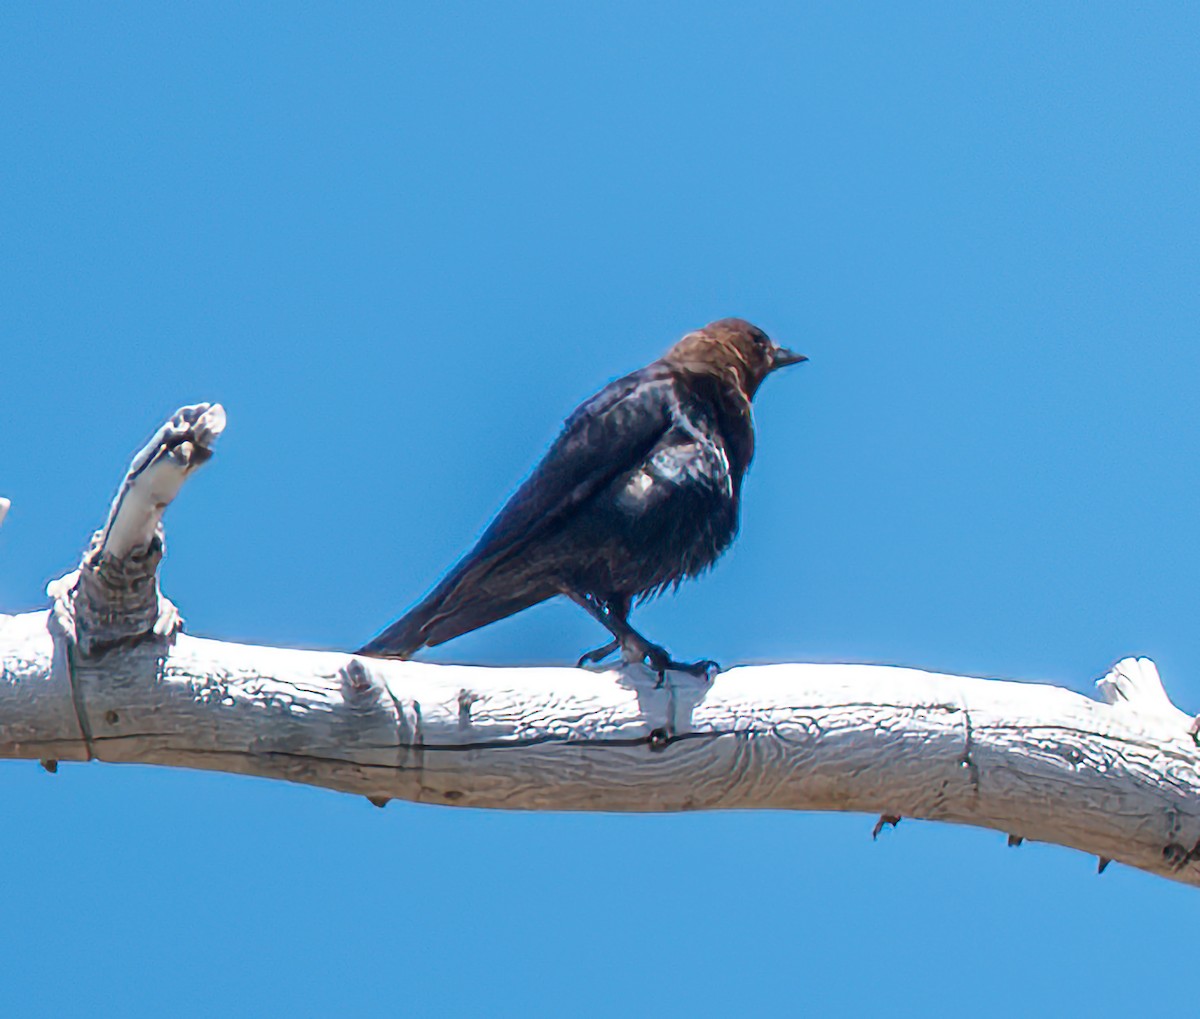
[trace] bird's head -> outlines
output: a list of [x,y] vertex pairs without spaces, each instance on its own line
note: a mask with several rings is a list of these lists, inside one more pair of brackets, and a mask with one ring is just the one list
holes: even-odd
[[765,378],[776,369],[805,361],[807,357],[776,344],[765,332],[743,319],[727,318],[712,322],[700,330],[687,334],[668,351],[663,360],[683,370],[699,374],[709,374],[727,379],[739,388],[748,398],[752,398]]

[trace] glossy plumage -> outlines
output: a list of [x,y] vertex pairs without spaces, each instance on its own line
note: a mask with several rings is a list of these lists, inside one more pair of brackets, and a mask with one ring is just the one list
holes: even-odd
[[631,628],[627,616],[632,604],[705,571],[731,543],[737,531],[742,480],[755,450],[750,401],[766,373],[804,358],[774,345],[764,333],[742,320],[726,318],[684,338],[661,359],[606,386],[573,413],[545,457],[504,506],[478,542],[422,602],[360,650],[362,654],[406,658],[423,646],[434,646],[562,593],[576,601],[612,631],[615,641],[580,660],[596,660],[621,647],[628,659],[647,660],[657,670],[681,666]]

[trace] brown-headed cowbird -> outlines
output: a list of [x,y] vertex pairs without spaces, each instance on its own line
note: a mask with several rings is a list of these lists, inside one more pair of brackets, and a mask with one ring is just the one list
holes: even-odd
[[714,662],[680,664],[632,628],[628,620],[631,606],[704,571],[725,551],[737,533],[742,480],[755,448],[750,402],[764,379],[775,369],[807,359],[775,344],[763,331],[741,319],[728,318],[686,335],[658,360],[606,386],[571,415],[548,453],[505,505],[477,543],[424,600],[358,652],[369,656],[408,658],[421,647],[437,645],[560,594],[573,599],[611,632],[613,641],[584,655],[579,662],[599,661],[620,648],[626,660],[645,662],[660,674],[669,668],[708,673]]

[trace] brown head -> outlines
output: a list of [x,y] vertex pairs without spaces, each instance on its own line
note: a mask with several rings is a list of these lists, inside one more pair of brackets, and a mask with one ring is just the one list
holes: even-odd
[[753,397],[764,379],[776,369],[805,361],[806,357],[778,345],[762,330],[743,319],[727,318],[712,322],[700,330],[687,334],[664,355],[663,360],[676,367],[692,373],[714,375],[735,385],[748,399]]

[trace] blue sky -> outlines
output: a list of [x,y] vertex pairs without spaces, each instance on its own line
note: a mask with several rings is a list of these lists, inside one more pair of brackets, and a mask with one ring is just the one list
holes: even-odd
[[[1198,408],[1200,15],[1194,5],[368,4],[15,5],[0,10],[0,492],[14,501],[0,536],[0,612],[41,607],[45,582],[72,567],[133,452],[177,405],[219,399],[231,421],[218,453],[170,511],[164,585],[196,634],[282,645],[353,648],[415,600],[476,536],[580,400],[710,318],[742,314],[813,360],[768,382],[758,401],[759,452],[746,486],[742,539],[713,573],[634,617],[679,655],[738,661],[867,661],[1056,682],[1084,692],[1119,656],[1150,654],[1182,708],[1200,709]],[[1010,1015],[1015,1008],[1103,1015],[1194,1007],[1194,891],[1052,847],[1006,848],[1001,834],[908,822],[872,843],[868,816],[761,813],[677,816],[519,815],[365,801],[263,781],[182,771],[12,762],[3,767],[1,988],[10,1015],[552,1014],[785,1012]],[[578,609],[553,603],[449,644],[428,657],[486,663],[569,662],[602,636]]]

